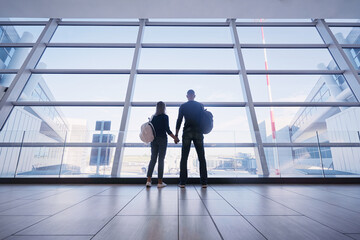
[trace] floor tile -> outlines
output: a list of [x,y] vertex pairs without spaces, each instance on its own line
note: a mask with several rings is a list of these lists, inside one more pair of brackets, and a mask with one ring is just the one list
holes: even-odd
[[360,234],[347,234],[347,236],[348,236],[355,240],[360,240]]
[[221,237],[210,217],[211,216],[180,216],[179,219],[179,226],[180,240],[214,240],[221,239]]
[[213,218],[222,236],[225,240],[236,240],[240,239],[253,240],[264,240],[265,238],[248,222],[241,216],[214,216]]
[[233,207],[224,200],[218,200],[208,199],[204,199],[203,201],[206,206],[208,210],[212,216],[217,215],[223,216],[228,215],[240,215]]
[[42,220],[47,217],[41,216],[0,216],[0,239],[2,239],[13,234]]
[[13,236],[5,239],[8,240],[89,240],[93,237],[91,236],[74,236],[69,235],[65,236]]
[[314,221],[304,216],[246,216],[246,217],[254,227],[258,229],[267,239],[272,240],[272,239],[277,240],[302,239],[316,239],[333,240],[352,239],[345,235],[340,233]]
[[178,208],[177,191],[168,190],[162,189],[158,190],[157,188],[153,190],[149,190],[143,191],[132,200],[119,214],[120,215],[178,215]]
[[203,204],[202,200],[190,199],[186,200],[179,200],[179,215],[209,215],[205,205]]
[[58,194],[27,204],[11,209],[6,211],[0,212],[0,215],[52,215],[56,213],[74,205],[86,199],[107,189],[109,187],[99,186],[85,186],[74,189]]
[[20,232],[19,235],[91,235],[95,234],[130,201],[130,199],[116,196],[94,196],[87,200],[80,203],[35,225]]
[[178,239],[178,216],[116,216],[112,221],[103,228],[93,239],[96,240],[108,240],[121,239],[142,240],[146,239],[167,240],[174,240]]

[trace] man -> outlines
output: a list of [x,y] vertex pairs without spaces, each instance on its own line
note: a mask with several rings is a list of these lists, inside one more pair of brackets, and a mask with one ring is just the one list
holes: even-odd
[[191,145],[191,141],[193,141],[198,157],[200,165],[200,178],[203,189],[207,187],[207,172],[205,156],[203,140],[203,135],[200,124],[202,111],[204,111],[204,106],[200,103],[194,100],[195,98],[195,94],[194,90],[189,89],[186,96],[188,101],[180,106],[179,111],[178,117],[176,125],[176,136],[177,138],[180,129],[183,117],[185,118],[185,122],[183,130],[182,141],[182,149],[180,167],[180,181],[179,186],[184,189],[187,179],[188,175],[187,170],[187,161],[190,150]]

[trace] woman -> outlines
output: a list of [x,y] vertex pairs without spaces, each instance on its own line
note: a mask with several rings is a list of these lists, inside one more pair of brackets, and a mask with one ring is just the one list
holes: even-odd
[[162,181],[163,176],[164,164],[164,159],[166,154],[167,144],[167,137],[166,133],[170,135],[174,140],[176,144],[179,140],[171,131],[169,127],[169,119],[165,112],[166,106],[164,102],[161,101],[156,104],[156,112],[151,121],[154,127],[156,135],[155,139],[151,143],[151,159],[148,168],[147,177],[147,181],[146,186],[151,188],[151,179],[154,168],[158,157],[158,183],[157,187],[160,188],[167,186],[167,184]]

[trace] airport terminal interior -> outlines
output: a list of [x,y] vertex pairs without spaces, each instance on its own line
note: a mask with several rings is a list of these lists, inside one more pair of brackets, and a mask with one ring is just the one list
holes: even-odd
[[[46,1],[0,0],[0,239],[26,240],[99,239],[285,239],[360,239],[360,5],[357,0],[277,1],[273,0],[243,1],[218,0],[151,2],[140,0],[129,1],[101,0],[50,2]],[[178,144],[168,138],[163,174],[167,187],[157,188],[158,167],[153,171],[152,187],[145,187],[152,147],[139,138],[141,126],[153,118],[158,100],[165,102],[170,128],[174,135],[180,106],[186,102],[188,89],[195,90],[195,97],[213,116],[213,129],[203,138],[209,185],[200,184],[200,163],[195,146],[191,146],[187,162],[188,184],[180,188],[179,180],[183,141],[181,127]]]

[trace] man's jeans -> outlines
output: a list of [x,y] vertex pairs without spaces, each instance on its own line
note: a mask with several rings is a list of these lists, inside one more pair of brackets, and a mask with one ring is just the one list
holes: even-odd
[[191,141],[193,141],[198,157],[200,165],[200,180],[202,185],[207,184],[207,170],[205,156],[203,140],[203,134],[198,132],[192,131],[184,131],[182,137],[182,152],[180,166],[180,185],[185,185],[187,180],[188,175],[187,166],[188,155],[189,155],[191,145]]
[[164,159],[166,154],[167,146],[167,137],[156,137],[151,144],[151,160],[149,164],[148,169],[147,177],[152,177],[153,171],[158,157],[158,179],[162,179],[163,178],[164,164]]

